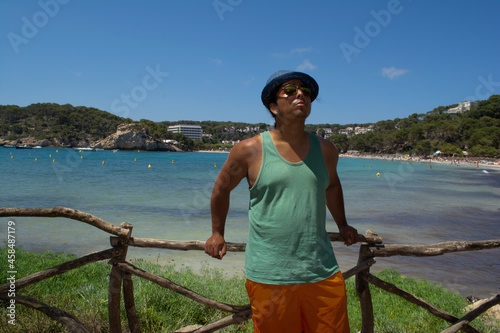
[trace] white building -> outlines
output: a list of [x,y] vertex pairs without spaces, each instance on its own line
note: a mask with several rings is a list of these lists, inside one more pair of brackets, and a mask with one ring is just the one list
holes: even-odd
[[339,131],[339,135],[340,134],[350,135],[350,134],[353,130],[353,128],[352,127],[348,127],[344,129],[340,129]]
[[475,101],[462,101],[464,102],[460,102],[458,106],[453,108],[447,109],[449,110],[444,111],[444,113],[448,113],[453,114],[469,111],[472,106],[477,106],[479,102]]
[[192,139],[195,140],[201,140],[202,138],[202,129],[200,125],[188,125],[181,124],[177,125],[171,126],[168,127],[168,131],[175,133],[180,133],[187,136]]

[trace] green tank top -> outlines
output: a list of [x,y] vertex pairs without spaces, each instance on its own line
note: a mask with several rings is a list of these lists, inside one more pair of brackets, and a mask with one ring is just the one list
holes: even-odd
[[280,155],[273,142],[269,132],[261,133],[262,143],[262,164],[257,178],[250,191],[249,232],[245,255],[245,266],[247,279],[260,283],[285,285],[317,282],[327,278],[336,273],[339,269],[325,226],[326,220],[326,201],[325,192],[329,184],[329,176],[324,161],[319,140],[315,135],[309,133],[310,145],[308,154],[303,161],[296,163],[289,162]]

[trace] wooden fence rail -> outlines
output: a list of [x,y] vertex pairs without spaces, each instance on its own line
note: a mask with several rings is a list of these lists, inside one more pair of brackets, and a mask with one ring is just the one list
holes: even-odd
[[[92,215],[76,210],[63,207],[56,207],[51,209],[41,208],[37,209],[25,208],[0,208],[0,217],[63,217],[86,223],[111,234],[110,241],[112,248],[98,252],[91,253],[76,259],[19,279],[15,282],[16,291],[49,278],[97,261],[109,260],[111,267],[108,295],[108,307],[110,332],[121,332],[120,304],[122,291],[129,329],[133,333],[141,331],[135,308],[132,274],[187,297],[203,305],[233,314],[201,328],[193,329],[195,333],[214,332],[227,326],[249,320],[252,314],[250,305],[234,305],[215,301],[207,298],[173,282],[166,278],[154,275],[137,267],[126,261],[128,246],[180,250],[204,250],[205,243],[200,241],[174,241],[131,237],[133,226],[125,222],[118,227]],[[369,284],[373,285],[421,307],[437,317],[449,322],[452,325],[441,333],[453,333],[461,330],[465,332],[478,332],[469,323],[494,305],[500,304],[500,294],[490,298],[485,303],[459,318],[437,308],[425,300],[380,279],[370,273],[370,268],[375,262],[375,257],[404,256],[435,256],[453,252],[471,251],[500,248],[500,240],[489,240],[468,242],[458,241],[425,245],[383,244],[383,238],[368,230],[365,235],[359,235],[361,243],[357,265],[343,273],[344,279],[356,276],[356,289],[359,297],[362,315],[362,333],[374,333],[374,316]],[[77,318],[66,312],[24,295],[16,294],[16,302],[35,309],[63,324],[72,332],[89,332]],[[246,244],[242,243],[227,243],[228,250],[243,252]],[[9,283],[0,286],[0,299],[8,299]],[[329,237],[332,242],[343,240],[340,234],[329,232]]]

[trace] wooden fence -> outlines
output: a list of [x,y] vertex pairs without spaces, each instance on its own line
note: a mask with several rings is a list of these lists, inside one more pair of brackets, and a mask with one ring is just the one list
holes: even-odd
[[[51,209],[9,208],[0,208],[0,217],[62,217],[81,221],[114,235],[110,239],[113,248],[89,254],[73,260],[19,279],[15,282],[16,292],[25,287],[96,261],[108,260],[111,265],[108,300],[109,320],[110,333],[121,332],[120,306],[122,289],[128,325],[130,332],[141,332],[134,301],[134,289],[131,276],[136,275],[187,297],[209,307],[231,313],[231,315],[203,327],[194,329],[190,332],[214,332],[224,327],[251,319],[251,305],[232,305],[208,299],[163,277],[154,275],[137,267],[126,261],[128,246],[182,250],[204,250],[204,241],[173,241],[131,237],[133,226],[125,222],[118,227],[92,215],[77,210],[61,207]],[[362,333],[374,333],[374,316],[369,284],[371,284],[421,307],[438,317],[449,322],[452,325],[441,333],[452,333],[461,330],[465,332],[478,332],[468,324],[479,315],[500,302],[500,294],[490,298],[480,306],[459,318],[435,307],[423,299],[381,280],[370,273],[370,268],[375,262],[375,257],[404,256],[436,256],[451,252],[470,251],[500,248],[500,240],[492,240],[465,242],[461,241],[448,242],[429,245],[412,245],[382,244],[382,238],[373,232],[367,231],[366,235],[360,235],[361,243],[358,262],[356,266],[343,273],[344,279],[356,276],[356,288],[360,301],[362,317]],[[71,332],[89,332],[79,320],[65,311],[50,306],[30,297],[16,293],[16,303],[31,307],[64,324]],[[245,251],[245,243],[227,243],[228,251]],[[9,283],[0,286],[0,299],[8,300]],[[328,233],[331,241],[343,241],[339,233]]]

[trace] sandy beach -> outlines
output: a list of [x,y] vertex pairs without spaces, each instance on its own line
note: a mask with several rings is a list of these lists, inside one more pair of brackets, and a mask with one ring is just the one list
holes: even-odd
[[380,159],[392,161],[405,161],[409,163],[428,163],[431,167],[433,163],[448,164],[453,166],[457,166],[473,168],[483,168],[500,169],[500,159],[479,159],[455,158],[446,158],[440,157],[428,158],[412,157],[400,155],[388,155],[366,154],[340,154],[340,157],[351,158],[374,159]]

